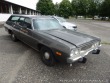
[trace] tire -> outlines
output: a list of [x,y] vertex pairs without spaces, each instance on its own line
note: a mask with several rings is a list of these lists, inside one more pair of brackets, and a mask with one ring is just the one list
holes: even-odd
[[44,64],[51,67],[52,66],[54,66],[56,62],[54,56],[52,52],[49,48],[45,47],[42,47],[40,52],[41,54],[41,58]]
[[100,49],[96,49],[98,50],[93,50],[92,54],[100,54]]
[[77,62],[82,63],[86,63],[87,62],[87,58],[84,57],[78,60],[80,61]]
[[12,33],[11,34],[11,39],[15,42],[18,40],[16,36]]

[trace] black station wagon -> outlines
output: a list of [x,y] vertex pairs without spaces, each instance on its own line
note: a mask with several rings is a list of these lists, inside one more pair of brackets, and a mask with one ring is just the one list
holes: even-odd
[[78,61],[82,63],[85,63],[87,60],[88,59],[84,57],[90,53],[97,54],[101,53],[100,52],[100,48],[99,50],[101,40],[98,38],[85,34],[78,32],[77,32],[63,28],[54,18],[47,16],[31,16],[15,15],[11,15],[9,19],[8,19],[4,25],[6,31],[10,34],[13,41],[21,40],[23,42],[35,49],[39,51],[40,51],[41,58],[44,64],[48,65],[46,66],[51,66],[55,65],[56,62],[63,62],[71,64],[76,61]]

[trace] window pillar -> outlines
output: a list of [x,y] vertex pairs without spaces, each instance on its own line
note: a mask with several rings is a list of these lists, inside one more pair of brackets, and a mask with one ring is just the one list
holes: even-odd
[[11,4],[10,9],[10,13],[13,14],[13,8]]
[[20,6],[19,10],[19,14],[22,14],[22,11]]
[[27,8],[25,11],[25,14],[27,14]]
[[31,9],[30,11],[30,16],[31,14]]

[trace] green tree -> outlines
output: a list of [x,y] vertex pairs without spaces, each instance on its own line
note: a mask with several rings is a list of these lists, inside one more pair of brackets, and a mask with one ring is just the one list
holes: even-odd
[[71,17],[72,9],[71,4],[69,0],[64,0],[60,3],[59,8],[59,16],[61,16],[65,18],[69,18],[70,15]]
[[71,4],[72,6],[72,15],[76,16],[76,18],[78,14],[77,10],[78,12],[78,0],[72,0]]
[[79,0],[78,7],[78,14],[86,17],[87,13],[87,8],[88,4],[87,6],[87,0]]
[[54,3],[53,5],[52,0],[39,0],[36,6],[36,9],[40,11],[42,15],[53,15],[54,13],[54,9],[55,11],[54,7]]
[[98,15],[99,2],[99,0],[88,0],[88,15],[91,15],[94,20],[94,16],[97,15]]
[[59,15],[59,4],[57,2],[55,5],[55,13],[54,11],[55,15]]
[[72,6],[72,12],[75,16],[76,14],[76,18],[78,15],[82,15],[86,17],[87,13],[87,11],[88,5],[87,0],[72,0],[72,4],[71,2]]
[[100,8],[100,16],[105,17],[109,17],[110,20],[110,8],[109,10],[110,6],[110,0],[104,0],[101,5]]

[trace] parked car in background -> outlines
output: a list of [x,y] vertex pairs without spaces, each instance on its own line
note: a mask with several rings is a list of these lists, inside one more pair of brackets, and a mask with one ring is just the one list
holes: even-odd
[[65,21],[67,20],[62,17],[54,16],[52,17],[55,18],[64,28],[69,29],[76,31],[77,30],[77,26],[75,24]]
[[41,53],[41,58],[44,64],[48,65],[46,66],[51,66],[55,65],[56,62],[60,62],[72,64],[73,62],[78,61],[82,63],[84,63],[88,60],[84,57],[87,55],[92,52],[92,53],[97,54],[101,53],[100,52],[100,48],[99,50],[101,40],[98,38],[88,35],[78,32],[63,28],[55,19],[50,17],[44,16],[31,16],[15,15],[11,15],[11,16],[6,22],[4,25],[6,31],[10,34],[13,41],[17,41],[18,39],[25,43],[31,47],[35,49]]

